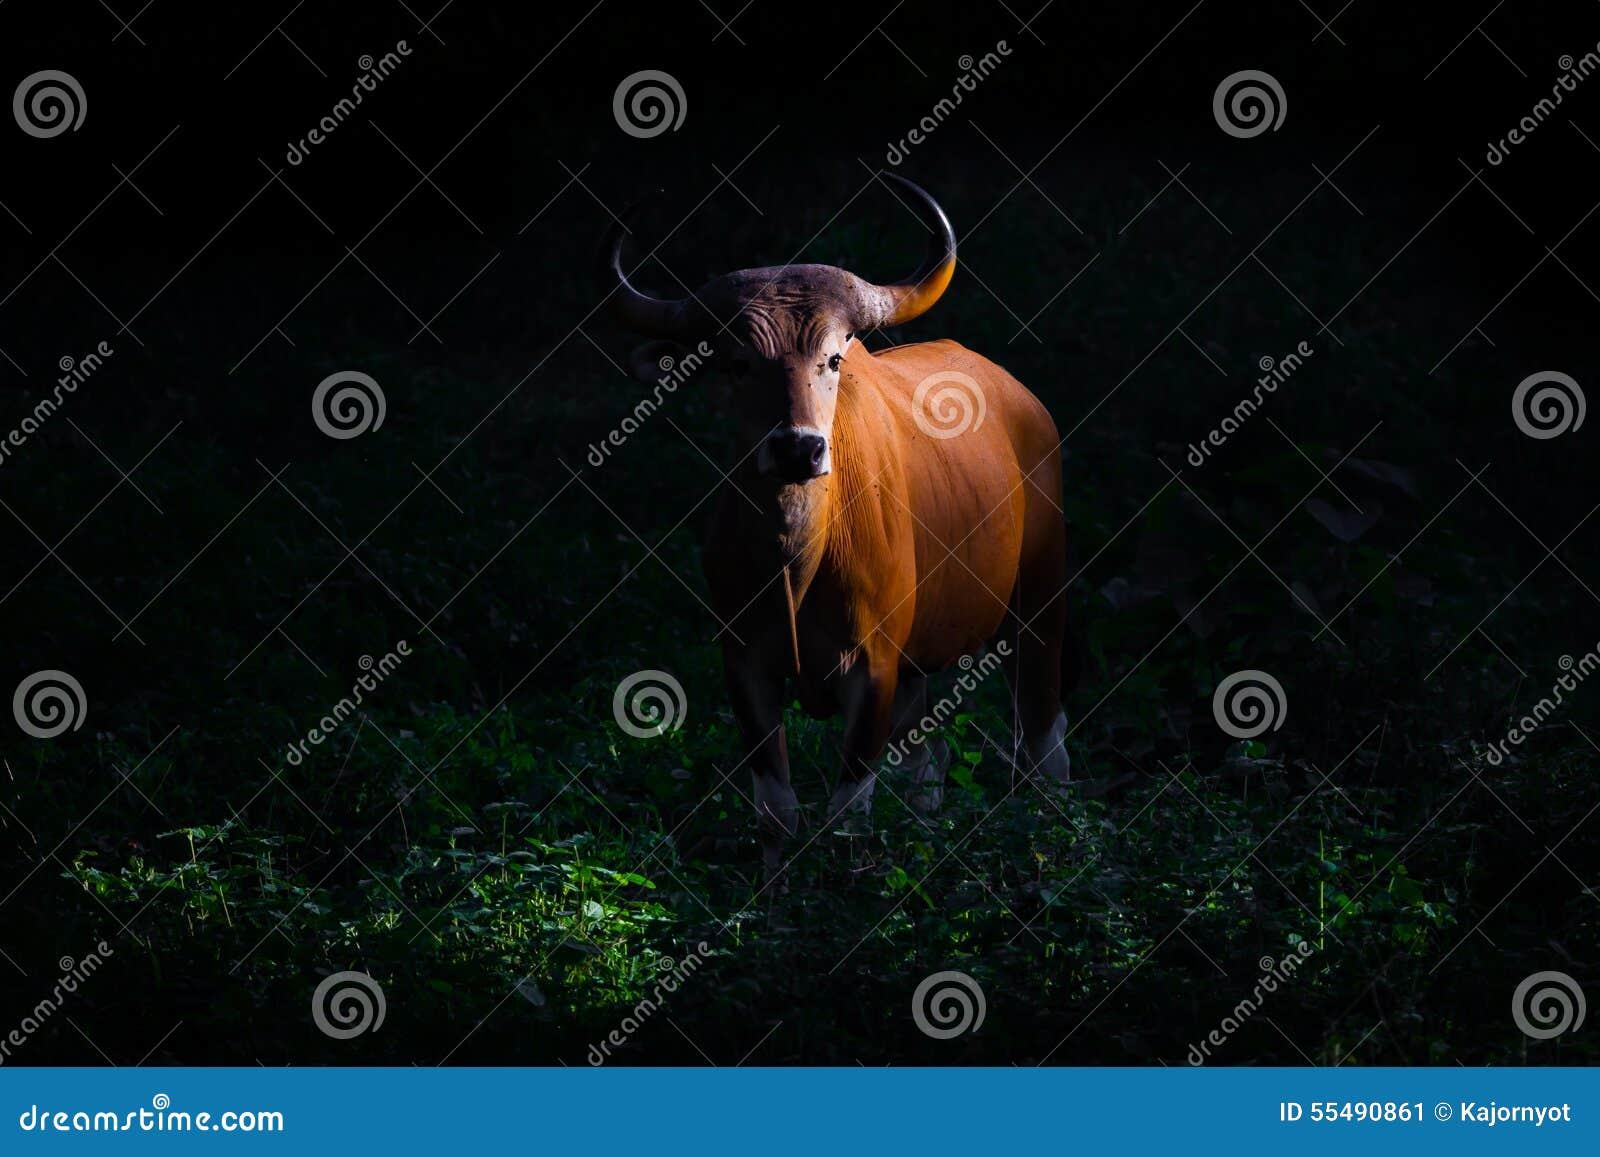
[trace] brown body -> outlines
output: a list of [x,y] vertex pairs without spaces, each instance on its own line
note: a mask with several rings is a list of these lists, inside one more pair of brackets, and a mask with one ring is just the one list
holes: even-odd
[[[664,303],[637,293],[621,272],[619,236],[612,252],[629,319],[639,328],[662,335],[704,332],[720,319],[723,356],[736,365],[750,453],[734,468],[720,499],[703,559],[714,611],[721,621],[725,674],[751,766],[767,868],[781,871],[783,841],[798,825],[782,716],[792,690],[810,714],[845,716],[843,767],[826,818],[869,810],[879,756],[925,714],[926,677],[993,643],[1002,654],[1022,741],[1018,769],[1064,781],[1069,774],[1060,701],[1060,659],[1065,620],[1065,552],[1058,433],[1045,407],[1003,368],[949,340],[869,352],[859,334],[917,316],[942,294],[954,270],[954,237],[942,212],[920,188],[899,182],[919,196],[937,239],[927,270],[905,283],[880,288],[830,266],[740,270],[702,288],[692,301]],[[942,771],[919,745],[913,799],[936,805]]]

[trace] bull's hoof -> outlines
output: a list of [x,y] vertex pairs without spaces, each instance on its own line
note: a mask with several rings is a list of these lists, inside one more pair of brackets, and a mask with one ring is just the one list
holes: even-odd
[[858,780],[845,780],[840,783],[830,799],[827,812],[831,829],[837,831],[858,817],[865,823],[865,831],[858,834],[871,834],[870,820],[871,806],[876,784],[876,776],[869,774]]

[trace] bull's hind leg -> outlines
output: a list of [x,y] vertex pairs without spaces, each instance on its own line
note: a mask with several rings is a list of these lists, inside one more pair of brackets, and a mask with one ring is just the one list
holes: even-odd
[[925,733],[922,729],[927,723],[927,677],[917,675],[901,677],[894,697],[893,716],[886,762],[893,772],[909,772],[908,804],[920,812],[930,814],[939,808],[943,797],[943,783],[949,760],[949,745],[943,739]]
[[1042,614],[1023,601],[1020,611],[1009,612],[1001,636],[1010,651],[1003,664],[1011,692],[1014,724],[1020,733],[1020,750],[1015,753],[1018,767],[1027,774],[1041,774],[1062,785],[1071,779],[1071,761],[1064,742],[1068,722],[1061,704],[1060,677],[1061,636],[1055,633],[1063,624],[1052,621],[1057,617],[1046,607]]
[[1041,774],[1062,785],[1071,779],[1071,761],[1064,742],[1067,725],[1061,698],[1062,652],[1066,621],[1064,528],[1052,506],[1039,531],[1042,541],[1025,553],[1002,634],[1013,652],[1004,663],[1012,694],[1014,722],[1022,734],[1018,763],[1026,774]]
[[828,806],[829,820],[852,819],[854,827],[870,827],[871,802],[876,786],[876,762],[883,753],[890,734],[897,683],[896,665],[883,657],[867,653],[839,680],[839,694],[845,718],[842,767],[839,782]]

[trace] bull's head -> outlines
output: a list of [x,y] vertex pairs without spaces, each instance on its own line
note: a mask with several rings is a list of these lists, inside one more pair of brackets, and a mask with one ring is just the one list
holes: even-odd
[[[956,245],[950,222],[934,199],[917,185],[894,174],[884,174],[908,192],[933,236],[928,260],[913,277],[890,285],[876,285],[838,267],[808,264],[741,270],[714,279],[683,299],[657,299],[633,287],[621,264],[625,224],[615,226],[608,249],[610,269],[617,280],[613,301],[619,318],[630,327],[658,339],[709,342],[733,379],[747,446],[760,441],[754,459],[760,473],[784,484],[802,482],[830,473],[832,433],[843,359],[851,343],[866,332],[908,322],[928,310],[942,294],[954,273]],[[653,349],[634,364],[650,366]]]

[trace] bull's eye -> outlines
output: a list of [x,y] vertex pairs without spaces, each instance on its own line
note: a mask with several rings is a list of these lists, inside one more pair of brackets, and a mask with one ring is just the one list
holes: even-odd
[[834,354],[828,360],[828,367],[830,371],[835,372],[839,371],[842,359],[841,354]]

